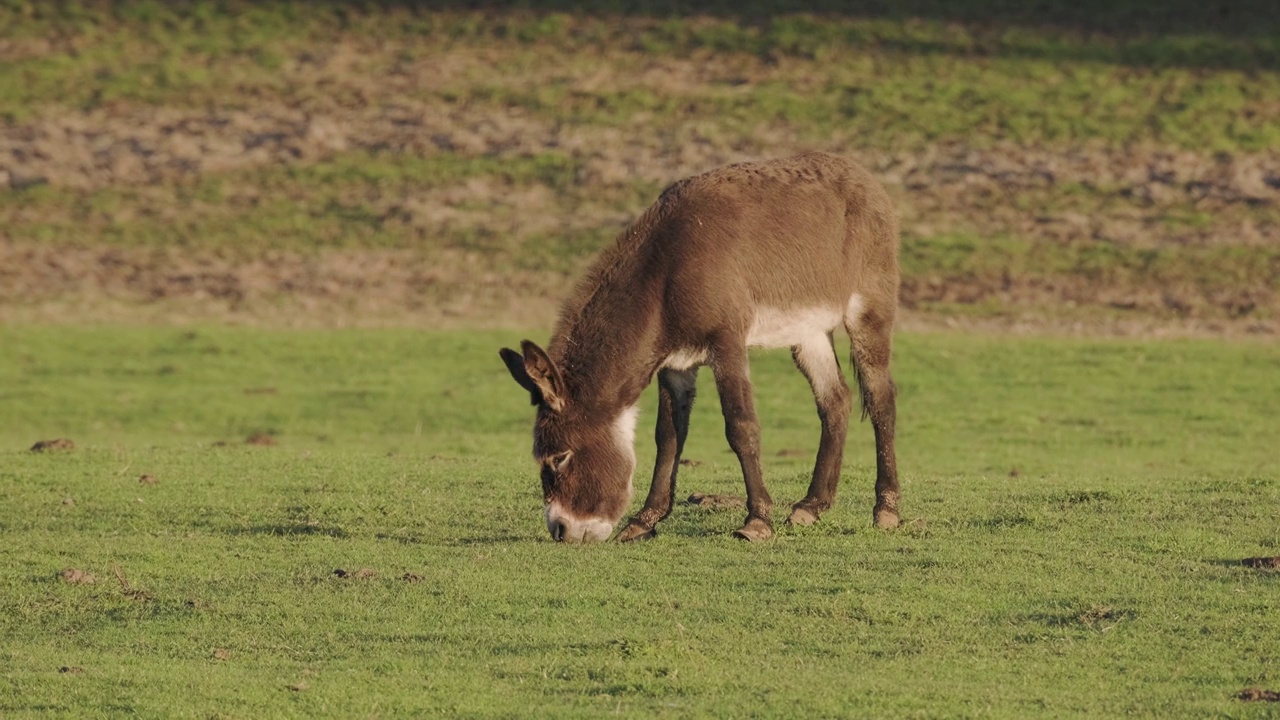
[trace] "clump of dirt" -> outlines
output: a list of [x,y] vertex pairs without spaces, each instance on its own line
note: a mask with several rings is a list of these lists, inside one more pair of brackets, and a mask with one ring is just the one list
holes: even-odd
[[1089,625],[1093,625],[1104,621],[1121,619],[1127,616],[1126,612],[1116,610],[1108,606],[1094,606],[1079,615],[1079,621],[1084,624]]
[[222,661],[230,659],[232,653],[230,650],[222,648],[217,648],[213,650],[212,655],[213,659]]
[[777,456],[782,458],[803,457],[807,457],[810,453],[802,449],[792,448],[784,448],[778,451]]
[[69,507],[74,507],[76,503],[75,502],[74,498],[68,496],[63,499],[62,502],[63,505]]
[[423,581],[424,579],[422,576],[414,573],[407,572],[402,575],[401,579],[407,582],[412,583],[418,583]]
[[258,446],[273,446],[278,445],[278,441],[273,435],[266,433],[253,433],[246,438],[246,444]]
[[364,580],[376,578],[377,575],[375,571],[369,568],[361,568],[354,571],[350,571],[340,568],[333,570],[333,575],[341,579],[364,579]]
[[680,466],[687,467],[698,467],[704,464],[700,461],[691,459],[682,459],[679,463]]
[[687,498],[687,504],[694,505],[706,509],[714,510],[723,509],[740,508],[745,507],[745,498],[741,496],[736,496],[712,494],[694,493]]
[[1255,687],[1245,689],[1238,693],[1237,698],[1243,701],[1251,702],[1255,701],[1272,702],[1280,702],[1280,692]]
[[67,568],[61,572],[61,579],[66,583],[75,585],[92,584],[97,583],[97,578],[92,574],[77,568]]
[[158,479],[154,475],[150,474],[144,474],[139,477],[139,483],[143,485],[153,486],[158,484]]
[[84,672],[83,668],[75,666],[61,666],[58,671],[61,674],[83,674]]
[[75,445],[72,440],[64,438],[43,440],[37,442],[29,449],[32,452],[67,451],[75,449]]
[[1256,557],[1246,558],[1241,561],[1242,566],[1258,569],[1280,569],[1280,556],[1272,557]]

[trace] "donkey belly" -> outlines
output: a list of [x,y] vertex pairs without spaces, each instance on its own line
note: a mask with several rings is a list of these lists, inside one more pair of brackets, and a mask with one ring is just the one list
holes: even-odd
[[747,346],[772,348],[797,346],[817,336],[826,335],[841,325],[845,314],[845,308],[817,307],[780,309],[768,307],[757,307],[755,317],[748,330]]

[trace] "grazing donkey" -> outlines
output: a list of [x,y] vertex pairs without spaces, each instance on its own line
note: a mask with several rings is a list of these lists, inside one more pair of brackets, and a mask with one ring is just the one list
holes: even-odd
[[759,431],[749,376],[748,346],[788,347],[814,393],[823,430],[808,494],[793,506],[788,522],[808,526],[834,503],[852,400],[834,349],[832,330],[842,326],[851,338],[852,361],[860,386],[863,415],[872,418],[877,454],[874,526],[891,529],[899,524],[899,487],[894,460],[895,388],[890,373],[891,339],[899,289],[898,222],[886,192],[863,167],[834,155],[813,153],[769,162],[735,164],[674,183],[601,255],[563,308],[547,351],[526,339],[520,352],[505,348],[500,353],[512,375],[537,405],[533,450],[541,469],[546,525],[555,541],[600,541],[608,538],[630,502],[635,464],[634,435],[639,395],[657,374],[660,395],[656,431],[657,459],[646,503],[616,538],[622,542],[654,537],[656,524],[671,511],[699,365],[711,365],[721,401],[728,443],[739,459],[746,486],[748,517],[735,535],[749,541],[772,537],[771,500],[762,478]]

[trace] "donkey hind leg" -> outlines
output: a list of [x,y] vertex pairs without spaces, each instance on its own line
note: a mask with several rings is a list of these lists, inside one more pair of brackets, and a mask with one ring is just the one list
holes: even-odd
[[689,418],[696,392],[697,367],[685,370],[662,369],[658,374],[659,396],[658,416],[655,432],[657,454],[651,486],[643,508],[633,517],[615,539],[621,542],[648,539],[656,536],[655,525],[671,512],[679,463],[688,431]]
[[792,348],[793,359],[808,381],[813,391],[822,428],[819,448],[810,486],[805,497],[794,505],[787,523],[794,525],[809,525],[817,521],[821,513],[833,506],[839,479],[851,405],[851,393],[839,365],[831,335],[817,335]]
[[739,460],[746,486],[748,515],[742,528],[734,532],[735,537],[750,541],[765,540],[773,536],[771,520],[772,501],[764,485],[760,454],[760,429],[755,409],[749,373],[747,349],[743,337],[720,338],[712,347],[712,366],[725,420],[726,439]]
[[846,317],[846,324],[851,340],[851,353],[861,392],[863,418],[870,417],[874,429],[877,469],[875,487],[876,501],[873,512],[874,527],[884,529],[896,528],[900,522],[899,508],[900,488],[897,474],[894,444],[896,415],[896,390],[890,371],[892,343],[893,307],[883,310],[869,306],[861,310],[857,317]]

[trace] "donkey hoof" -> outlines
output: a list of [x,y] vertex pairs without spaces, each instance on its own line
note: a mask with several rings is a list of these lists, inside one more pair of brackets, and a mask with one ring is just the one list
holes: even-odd
[[881,508],[874,511],[874,525],[877,529],[888,530],[896,528],[900,525],[900,518],[896,510]]
[[743,527],[733,533],[734,537],[750,542],[755,542],[767,540],[773,536],[773,532],[770,524],[766,521],[759,518],[750,518]]
[[800,506],[795,506],[792,511],[787,521],[791,526],[808,526],[818,522],[819,516],[816,511]]
[[615,540],[618,542],[632,542],[652,539],[657,536],[656,529],[632,521],[620,531]]

